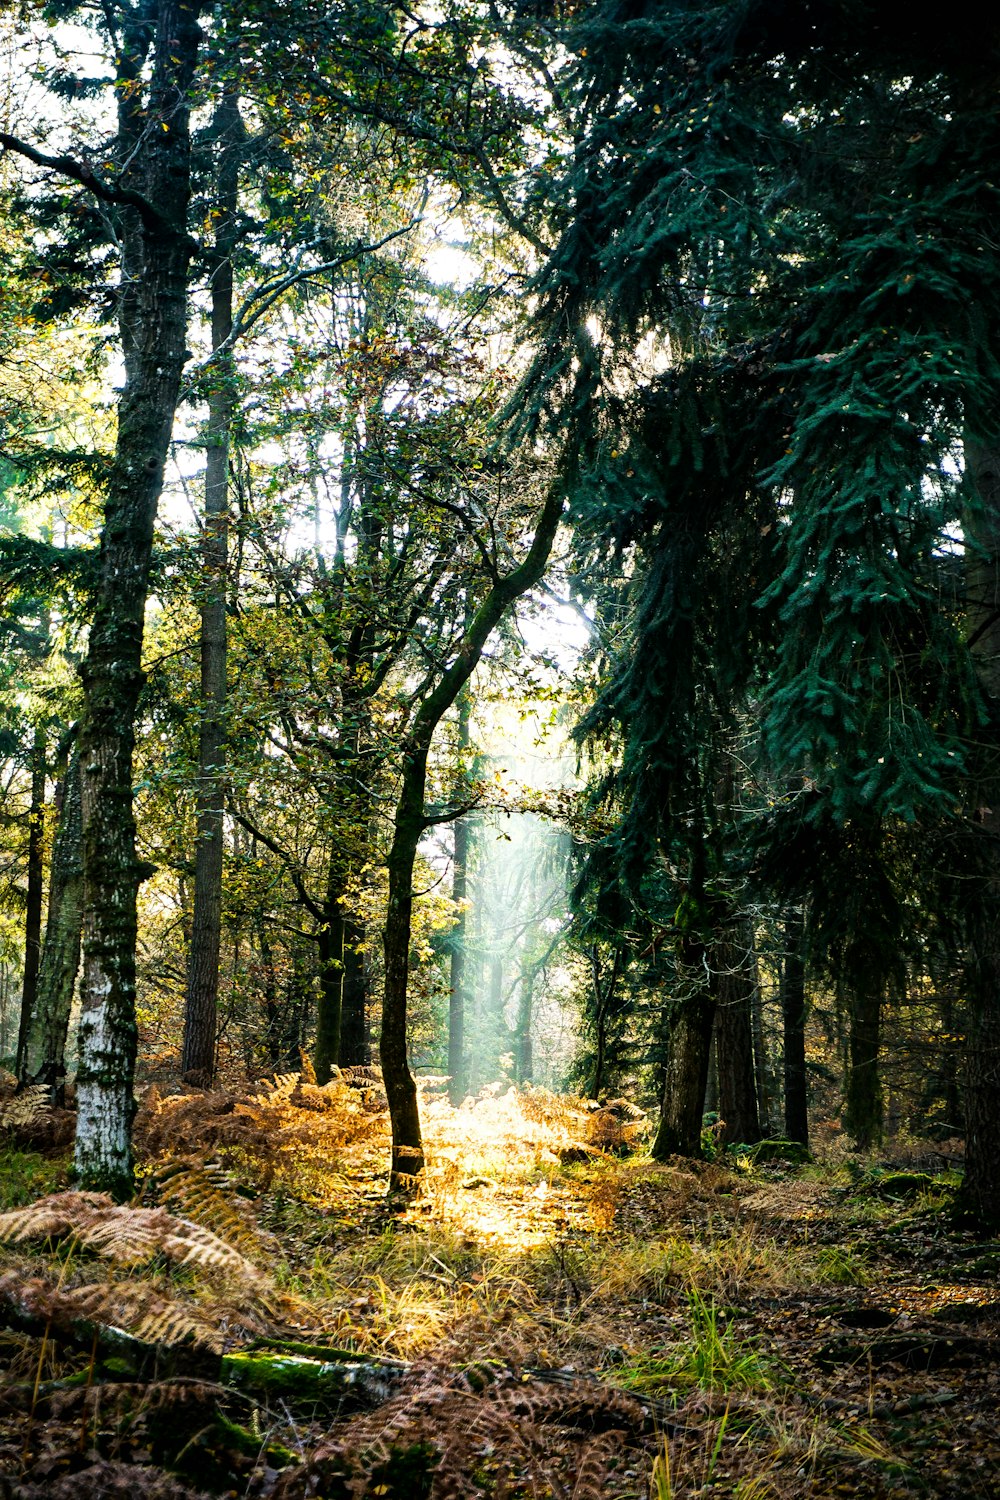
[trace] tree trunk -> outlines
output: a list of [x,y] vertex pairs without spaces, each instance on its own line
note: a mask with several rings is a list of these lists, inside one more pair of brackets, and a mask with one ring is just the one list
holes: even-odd
[[201,706],[194,899],[181,1062],[182,1075],[203,1086],[210,1086],[215,1073],[224,842],[223,823],[226,769],[227,633],[226,595],[228,560],[229,455],[236,394],[234,360],[228,342],[232,334],[234,285],[233,259],[237,238],[236,223],[240,143],[244,134],[237,98],[227,91],[216,110],[215,127],[221,150],[216,199],[218,215],[211,278],[211,337],[216,358],[207,393],[206,465],[202,537],[201,668]]
[[44,869],[44,819],[47,761],[47,742],[44,728],[38,727],[34,732],[31,758],[31,787],[27,863],[27,893],[25,923],[25,952],[20,1019],[15,1068],[19,1087],[29,1082],[29,1040],[36,1007],[41,945]]
[[[152,33],[135,14],[124,23],[118,62],[119,104],[118,151],[124,185],[141,195],[146,206],[123,209],[119,322],[125,381],[119,403],[116,451],[106,490],[96,598],[87,658],[82,668],[84,703],[80,734],[83,828],[83,971],[77,1097],[76,1168],[81,1187],[128,1195],[133,1183],[131,1137],[136,1046],[135,987],[136,908],[139,883],[147,872],[136,857],[132,792],[135,713],[143,680],[141,654],[154,525],[186,351],[186,296],[188,267],[193,245],[186,232],[190,164],[189,99],[200,33],[191,8],[176,0],[158,0]],[[146,99],[141,86],[151,41],[154,49],[151,81]]]
[[972,935],[965,1088],[966,1155],[962,1205],[978,1222],[992,1229],[1000,1225],[1000,950],[1000,680],[1000,443],[986,446],[969,441],[965,444],[968,472],[978,500],[965,522],[970,541],[967,564],[969,639],[979,682],[989,713],[989,723],[981,734],[988,737],[987,764],[972,792],[974,815],[972,831],[985,872],[985,890]]
[[755,937],[751,928],[751,940],[755,946],[752,956],[752,995],[751,999],[754,1059],[760,1128],[765,1137],[771,1137],[771,1105],[774,1089],[774,1082],[769,1051],[764,1026],[764,1013],[763,996]]
[[514,1035],[514,1076],[519,1085],[533,1082],[533,1058],[532,1031],[534,986],[537,970],[529,963],[524,963],[521,970],[516,1023]]
[[[719,1079],[719,1111],[723,1124],[721,1139],[726,1143],[741,1142],[752,1144],[762,1138],[756,1087],[753,1042],[752,1006],[754,982],[752,946],[726,939],[715,946],[714,964],[718,972],[716,984],[717,1018],[716,1032]],[[739,930],[748,943],[752,942],[744,922]]]
[[403,782],[397,807],[393,840],[387,862],[389,887],[384,937],[385,982],[380,1045],[380,1055],[392,1129],[390,1192],[412,1190],[424,1169],[424,1158],[416,1086],[408,1066],[406,1012],[413,896],[412,879],[418,843],[425,827],[423,798],[426,773],[427,746],[418,746],[405,756],[403,771]]
[[595,941],[590,948],[590,973],[594,1007],[595,1056],[589,1096],[596,1101],[604,1089],[610,1028],[612,1019],[619,1011],[617,991],[623,964],[623,949],[621,945],[616,946],[610,971],[602,978],[602,969],[600,945]]
[[78,747],[74,745],[57,795],[58,819],[51,861],[47,918],[39,974],[37,999],[29,1049],[33,1081],[48,1084],[53,1102],[61,1102],[66,1074],[65,1047],[80,957],[82,904],[82,826],[81,783]]
[[259,919],[256,924],[256,935],[262,970],[262,993],[265,1021],[264,1038],[267,1057],[272,1069],[276,1071],[281,1065],[281,1009],[278,998],[278,986],[272,949],[268,938],[264,919]]
[[331,1079],[333,1067],[340,1065],[343,996],[345,969],[345,913],[341,898],[344,892],[344,879],[339,856],[333,852],[330,859],[322,922],[318,936],[319,968],[319,986],[314,1064],[318,1083],[323,1086]]
[[466,1070],[465,1049],[467,913],[465,907],[468,889],[468,865],[470,845],[470,827],[467,817],[459,817],[454,824],[454,840],[452,898],[457,908],[456,922],[450,937],[450,985],[448,1050],[449,1100],[456,1108],[466,1096]]
[[425,827],[424,796],[428,753],[436,728],[468,682],[481,657],[484,646],[509,605],[540,580],[552,548],[562,511],[561,491],[551,489],[539,514],[532,543],[522,563],[495,582],[465,631],[452,661],[418,707],[404,747],[401,784],[388,863],[389,893],[384,933],[385,981],[380,1052],[392,1128],[390,1191],[409,1190],[417,1185],[425,1164],[415,1088],[407,1060],[407,985],[413,896],[412,879],[418,844]]
[[808,1147],[808,1105],[805,1048],[805,934],[804,913],[800,910],[791,912],[785,921],[784,938],[786,951],[782,969],[780,994],[783,1026],[784,1126],[786,1138]]
[[674,1155],[697,1157],[701,1155],[701,1132],[716,1004],[713,981],[706,971],[704,946],[692,939],[680,939],[676,981],[688,991],[682,998],[675,1000],[669,1017],[668,1048],[661,1116],[651,1153],[654,1159],[662,1161]]
[[[453,1106],[459,1105],[466,1093],[465,1036],[466,991],[466,965],[468,869],[470,846],[470,825],[467,817],[458,817],[454,823],[452,899],[457,907],[455,924],[450,935],[450,988],[448,1050],[449,1098]],[[467,791],[468,778],[464,760],[470,744],[471,694],[467,686],[459,693],[457,751],[459,762],[455,790],[456,799],[461,800]]]
[[340,1057],[342,1067],[369,1066],[371,1061],[371,1040],[368,1019],[368,984],[363,949],[365,933],[361,925],[348,916],[345,920],[344,948],[343,959],[344,967],[342,996]]
[[847,1076],[845,1082],[844,1126],[859,1148],[867,1149],[881,1142],[884,1123],[884,1103],[879,1068],[883,990],[880,984],[865,985],[863,981],[856,983],[850,996]]

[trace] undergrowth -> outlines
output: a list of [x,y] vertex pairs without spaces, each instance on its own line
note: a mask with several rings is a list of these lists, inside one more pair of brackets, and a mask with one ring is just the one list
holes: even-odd
[[[68,1358],[79,1320],[152,1342],[222,1352],[254,1345],[308,1359],[352,1357],[391,1369],[395,1392],[369,1412],[330,1414],[205,1386],[146,1385],[159,1418],[119,1415],[113,1461],[153,1448],[178,1474],[197,1459],[218,1489],[290,1500],[307,1496],[548,1497],[552,1500],[655,1500],[703,1492],[759,1500],[844,1493],[882,1495],[876,1483],[857,1490],[852,1475],[902,1472],[889,1442],[869,1424],[809,1404],[772,1330],[801,1309],[861,1297],[880,1275],[865,1225],[926,1221],[945,1194],[935,1181],[901,1202],[879,1197],[877,1219],[857,1215],[846,1169],[786,1168],[654,1162],[624,1149],[641,1143],[644,1123],[619,1105],[601,1111],[536,1090],[499,1092],[455,1111],[437,1094],[422,1101],[429,1160],[427,1191],[403,1212],[389,1213],[382,1192],[388,1126],[376,1076],[317,1087],[307,1076],[289,1075],[245,1094],[148,1094],[140,1115],[141,1195],[127,1207],[92,1194],[60,1193],[62,1164],[10,1148],[0,1233],[0,1303],[20,1310],[23,1329],[1,1397],[48,1421],[72,1410],[80,1431],[96,1431],[125,1393],[96,1400],[110,1367],[105,1349]],[[784,1308],[770,1324],[759,1308]],[[46,1329],[38,1354],[30,1330]]]

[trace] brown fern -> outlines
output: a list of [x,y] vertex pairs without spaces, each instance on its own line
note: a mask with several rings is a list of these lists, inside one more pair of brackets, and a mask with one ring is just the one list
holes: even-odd
[[378,1492],[364,1486],[385,1471],[394,1451],[416,1450],[418,1444],[432,1449],[430,1500],[465,1500],[473,1491],[472,1475],[488,1465],[498,1495],[529,1482],[534,1493],[551,1495],[558,1500],[606,1500],[613,1472],[624,1448],[633,1447],[637,1461],[645,1462],[652,1439],[648,1409],[632,1395],[608,1389],[595,1380],[576,1379],[552,1384],[489,1367],[484,1370],[450,1375],[432,1367],[412,1372],[408,1390],[373,1412],[354,1417],[312,1453],[305,1469],[278,1482],[274,1500],[290,1500],[303,1494],[323,1493],[334,1477],[353,1476],[354,1494]]
[[161,1208],[146,1208],[115,1204],[108,1195],[85,1192],[66,1192],[54,1194],[23,1207],[0,1214],[0,1240],[13,1241],[72,1238],[74,1244],[126,1266],[143,1264],[160,1255],[177,1265],[195,1265],[205,1269],[230,1271],[251,1285],[261,1281],[261,1273],[239,1250],[208,1228],[173,1215]]

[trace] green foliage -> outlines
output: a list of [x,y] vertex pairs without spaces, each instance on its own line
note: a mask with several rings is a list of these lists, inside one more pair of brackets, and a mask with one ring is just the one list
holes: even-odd
[[670,1352],[623,1369],[620,1382],[633,1391],[653,1392],[676,1387],[710,1391],[769,1390],[781,1380],[776,1363],[760,1354],[752,1342],[740,1338],[711,1297],[693,1285],[686,1294],[689,1333],[686,1341]]
[[13,1145],[6,1144],[0,1147],[0,1209],[5,1210],[18,1207],[57,1191],[66,1185],[68,1164],[65,1160],[18,1148]]

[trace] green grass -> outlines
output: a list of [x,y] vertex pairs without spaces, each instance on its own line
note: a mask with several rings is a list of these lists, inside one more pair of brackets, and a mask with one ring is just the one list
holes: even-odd
[[782,1383],[782,1373],[776,1362],[762,1355],[752,1341],[739,1338],[733,1329],[725,1325],[714,1301],[692,1286],[687,1293],[689,1336],[678,1346],[660,1355],[653,1354],[622,1368],[617,1378],[626,1388],[645,1393],[661,1391],[666,1388],[699,1389],[717,1392],[740,1390],[769,1390]]
[[50,1157],[34,1151],[21,1149],[4,1141],[0,1146],[0,1211],[18,1207],[48,1194],[64,1189],[68,1186],[69,1156]]

